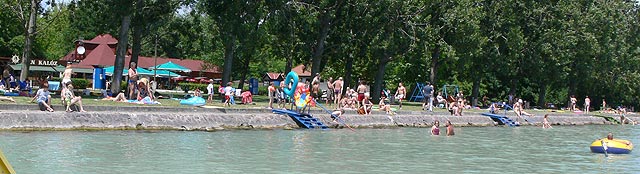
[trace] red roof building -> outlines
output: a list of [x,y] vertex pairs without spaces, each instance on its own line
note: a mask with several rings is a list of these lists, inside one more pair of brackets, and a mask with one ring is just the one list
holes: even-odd
[[265,73],[265,75],[263,77],[263,81],[267,82],[276,81],[283,81],[284,79],[284,75],[281,73],[275,73],[267,72],[269,73]]
[[[109,34],[104,34],[95,37],[91,40],[76,41],[76,47],[82,45],[85,49],[85,54],[78,54],[76,50],[70,52],[59,60],[60,64],[66,65],[69,62],[78,62],[76,63],[72,63],[72,68],[83,68],[92,69],[95,67],[105,67],[114,66],[116,48],[118,40]],[[182,73],[180,74],[192,77],[197,77],[220,78],[222,73],[218,66],[207,63],[201,60],[180,59],[174,58],[164,58],[158,57],[157,59],[152,57],[139,56],[138,61],[138,67],[144,68],[148,68],[171,61],[182,66],[190,69],[191,73]],[[128,62],[130,62],[131,54],[131,50],[127,50],[127,53],[125,57],[125,67],[128,67]]]

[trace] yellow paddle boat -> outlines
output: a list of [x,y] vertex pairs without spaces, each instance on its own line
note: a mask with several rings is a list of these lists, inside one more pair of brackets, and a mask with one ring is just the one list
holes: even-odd
[[633,144],[629,141],[627,140],[602,138],[604,139],[599,139],[594,141],[591,145],[590,148],[593,153],[605,153],[616,154],[627,154],[631,152],[633,148]]

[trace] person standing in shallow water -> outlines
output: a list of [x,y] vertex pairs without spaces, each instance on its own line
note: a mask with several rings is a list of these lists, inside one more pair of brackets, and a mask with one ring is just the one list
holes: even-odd
[[454,131],[454,127],[453,126],[449,120],[446,121],[447,132],[447,136],[451,136],[455,135]]
[[548,120],[548,114],[545,114],[543,120],[543,126],[541,126],[545,129],[550,128],[552,128],[552,127],[549,121]]
[[437,119],[434,123],[434,125],[432,127],[431,131],[431,135],[439,135],[440,131],[439,126],[439,122]]

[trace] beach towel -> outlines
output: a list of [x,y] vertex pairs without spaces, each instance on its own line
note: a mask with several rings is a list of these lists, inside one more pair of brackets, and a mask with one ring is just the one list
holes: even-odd
[[183,100],[180,100],[180,104],[183,105],[200,106],[202,106],[206,104],[206,100],[204,98],[200,97],[191,97],[191,98]]

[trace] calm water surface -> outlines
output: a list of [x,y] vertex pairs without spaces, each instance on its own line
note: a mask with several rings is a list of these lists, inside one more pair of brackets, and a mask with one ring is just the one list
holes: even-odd
[[434,173],[438,172],[455,173],[640,173],[640,161],[638,149],[627,155],[610,155],[607,159],[601,154],[590,153],[588,146],[594,139],[605,136],[607,132],[613,132],[616,138],[628,139],[639,144],[639,126],[557,126],[549,130],[544,130],[538,127],[521,127],[517,128],[495,127],[455,128],[457,135],[452,137],[428,135],[428,129],[409,128],[391,129],[336,130],[322,131],[297,130],[198,132],[162,131],[101,131],[97,132],[75,131],[41,132],[0,132],[0,146],[16,171],[21,174],[72,173]]

